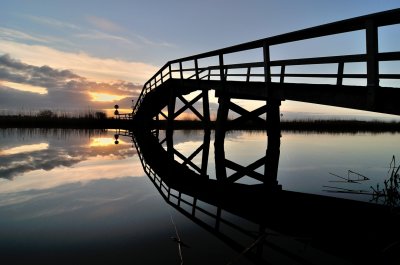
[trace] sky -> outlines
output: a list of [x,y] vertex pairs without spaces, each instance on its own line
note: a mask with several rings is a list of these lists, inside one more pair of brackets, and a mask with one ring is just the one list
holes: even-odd
[[[349,18],[400,7],[400,0],[332,0],[283,0],[245,1],[211,0],[193,1],[173,0],[169,1],[153,0],[78,1],[74,0],[64,1],[2,0],[0,12],[0,113],[32,111],[49,108],[62,111],[112,108],[113,104],[120,104],[122,108],[129,108],[131,101],[136,99],[144,83],[168,61],[237,44]],[[365,36],[356,32],[354,36],[343,36],[329,44],[329,54],[346,54],[366,52],[362,42],[354,41]],[[320,113],[365,115],[361,112],[290,102],[282,104],[282,112],[293,113]],[[322,45],[310,43],[296,47],[287,46],[277,47],[271,50],[271,59],[289,58],[295,56],[294,51],[302,50],[302,56],[323,54]],[[400,43],[400,34],[390,34],[390,30],[379,32],[385,40],[379,50],[388,51],[396,50],[396,43]],[[397,67],[388,65],[389,71]]]

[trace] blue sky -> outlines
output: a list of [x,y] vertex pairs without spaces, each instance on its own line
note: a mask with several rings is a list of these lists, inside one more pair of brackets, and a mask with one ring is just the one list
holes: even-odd
[[[345,1],[306,0],[298,1],[279,0],[255,1],[230,1],[224,0],[182,1],[178,0],[170,1],[155,0],[137,1],[74,1],[31,1],[7,0],[1,3],[0,18],[0,62],[9,67],[1,69],[8,72],[0,76],[0,109],[25,108],[37,109],[42,107],[59,108],[84,108],[90,106],[94,108],[104,108],[115,103],[108,100],[115,99],[126,105],[140,90],[143,83],[164,64],[169,60],[245,42],[353,17],[400,7],[400,1],[349,0]],[[358,52],[365,48],[344,37],[343,45],[331,45],[329,52],[334,54]],[[281,108],[293,111],[315,110],[315,106],[286,103]],[[400,40],[395,34],[383,34],[386,38],[384,46],[390,51]],[[288,47],[277,48],[277,56],[290,57],[293,48]],[[35,81],[24,79],[27,70],[36,73]],[[306,55],[317,50],[311,45],[301,47]],[[103,95],[120,95],[122,97],[108,98]],[[52,71],[42,69],[44,65],[48,66]],[[51,76],[43,76],[51,71]],[[70,71],[68,75],[61,71]]]

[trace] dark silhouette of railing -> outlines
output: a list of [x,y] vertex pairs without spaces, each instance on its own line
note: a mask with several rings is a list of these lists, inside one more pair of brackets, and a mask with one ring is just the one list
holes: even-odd
[[[379,72],[379,62],[400,60],[400,52],[378,52],[378,29],[381,27],[400,23],[400,8],[388,11],[354,18],[271,37],[241,44],[168,62],[151,78],[145,83],[142,91],[134,107],[133,114],[137,112],[147,94],[164,84],[167,80],[171,79],[205,81],[213,81],[226,82],[231,76],[244,82],[253,82],[252,78],[262,78],[267,90],[272,84],[271,77],[279,77],[279,83],[286,84],[285,77],[330,78],[336,78],[336,86],[342,86],[344,78],[367,78],[368,98],[369,104],[374,105],[375,95],[379,87],[379,79],[400,79],[400,74],[384,74]],[[365,30],[366,53],[349,55],[281,60],[270,60],[270,47],[274,45],[293,43],[298,41],[350,32],[360,31]],[[323,64],[337,64],[337,74],[319,74],[315,73],[301,74],[286,73],[285,69],[289,66],[310,65],[320,65]],[[256,49],[262,49],[262,54],[259,61],[248,63],[224,64],[224,56]],[[366,74],[344,74],[344,64],[364,61],[367,67]],[[199,67],[199,60],[216,58],[218,63]],[[271,67],[280,67],[280,74],[271,73]],[[230,70],[242,70],[246,73],[230,73]],[[262,73],[253,73],[253,69],[262,69]],[[189,63],[194,66],[188,67],[183,66]]]

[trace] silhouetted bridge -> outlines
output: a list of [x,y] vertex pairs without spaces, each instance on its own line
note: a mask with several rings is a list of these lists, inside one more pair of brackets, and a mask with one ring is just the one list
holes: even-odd
[[[215,158],[229,164],[223,148],[225,135],[228,125],[242,125],[251,122],[265,127],[267,131],[268,146],[265,157],[239,172],[251,172],[264,165],[264,174],[257,177],[268,186],[276,186],[280,146],[280,106],[282,100],[290,100],[400,115],[400,87],[380,87],[380,80],[385,79],[400,80],[400,71],[393,74],[381,73],[379,69],[381,63],[392,61],[400,61],[400,51],[379,52],[379,28],[400,23],[400,9],[392,10],[336,22],[263,39],[237,45],[168,62],[146,83],[133,109],[132,117],[135,122],[139,122],[141,127],[148,128],[153,120],[166,119],[169,129],[173,128],[173,120],[189,109],[204,123],[204,128],[209,129],[210,115],[209,91],[214,90],[219,102],[215,127]],[[359,54],[278,60],[271,60],[271,47],[290,44],[301,41],[316,40],[329,36],[331,39],[345,33],[364,34],[363,40],[356,39],[357,44],[365,44],[365,53]],[[256,110],[249,111],[234,103],[230,99],[245,99],[266,102]],[[344,68],[355,63],[361,63],[366,67],[364,73],[346,73]],[[231,179],[226,172],[226,168],[216,164],[216,177],[221,180]],[[286,68],[310,66],[307,73],[287,73]],[[332,73],[320,73],[324,65],[335,66],[336,71]],[[362,79],[366,84],[352,85],[345,84],[348,79]],[[230,109],[240,115],[227,123]],[[187,100],[184,96],[197,90],[197,95]],[[239,63],[226,63],[233,55]],[[184,105],[177,110],[177,98]],[[300,78],[305,78],[307,82],[297,82]],[[267,119],[260,118],[266,113]],[[173,131],[167,130],[171,137]],[[231,163],[233,169],[239,168]],[[303,54],[300,49],[298,58]],[[201,103],[202,108],[194,105]]]
[[[189,109],[201,120],[207,124],[210,119],[208,92],[214,89],[219,100],[219,109],[217,115],[217,124],[223,125],[230,109],[241,116],[232,122],[254,121],[263,122],[259,116],[267,112],[268,119],[279,114],[279,108],[281,100],[290,100],[349,108],[391,114],[400,114],[400,88],[379,86],[381,79],[393,79],[400,80],[400,73],[386,74],[379,72],[380,63],[390,61],[400,61],[400,52],[379,52],[379,41],[378,34],[379,28],[400,23],[400,9],[392,10],[350,19],[284,34],[241,44],[168,62],[149,80],[145,84],[133,110],[133,119],[145,121],[161,116],[170,121]],[[366,50],[364,54],[302,58],[302,52],[300,49],[298,59],[272,60],[271,47],[290,44],[329,36],[334,38],[342,33],[365,32],[364,43],[357,43],[365,46]],[[230,99],[246,99],[266,101],[266,105],[252,111],[248,111],[233,103]],[[366,70],[362,73],[347,73],[343,70],[353,63],[364,63]],[[287,68],[313,66],[312,70],[305,73],[289,73]],[[320,65],[336,65],[336,72],[321,73]],[[365,83],[364,85],[344,85],[348,79],[358,79]],[[183,96],[194,91],[202,92],[191,100],[186,100]],[[239,63],[229,64],[224,62],[233,56],[238,58]],[[182,108],[176,109],[176,99],[180,99],[185,104]],[[193,107],[201,99],[203,110]],[[299,79],[306,79],[306,82],[298,82]]]

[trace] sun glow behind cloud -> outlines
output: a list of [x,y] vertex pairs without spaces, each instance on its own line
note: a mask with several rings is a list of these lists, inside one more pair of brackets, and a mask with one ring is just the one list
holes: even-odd
[[47,89],[43,87],[30,85],[6,81],[0,81],[0,85],[15,89],[17,90],[30,92],[39,94],[43,95],[48,93]]
[[92,101],[103,102],[111,102],[120,100],[126,97],[129,97],[126,95],[114,95],[105,93],[89,92],[90,97],[91,95]]

